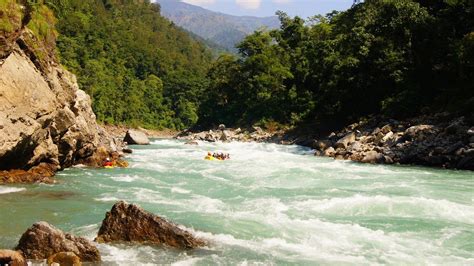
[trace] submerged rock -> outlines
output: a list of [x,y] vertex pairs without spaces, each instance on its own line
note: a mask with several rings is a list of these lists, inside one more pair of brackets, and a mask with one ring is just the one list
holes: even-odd
[[188,249],[194,248],[205,245],[204,241],[195,237],[190,233],[180,228],[175,224],[168,221],[158,216],[144,210],[138,206],[133,204],[129,204],[123,201],[119,201],[113,206],[110,212],[107,212],[95,241],[102,243],[121,241],[128,241],[146,243],[162,244],[177,248]]
[[11,250],[0,250],[0,265],[20,266],[26,266],[27,264],[26,260],[20,252]]
[[125,142],[132,145],[149,145],[150,143],[149,139],[148,138],[145,133],[142,132],[137,130],[128,130],[124,139]]
[[65,233],[46,222],[37,222],[30,227],[21,237],[18,245],[15,249],[22,251],[26,258],[31,259],[46,259],[57,253],[66,252],[72,252],[79,257],[82,261],[91,262],[97,262],[101,260],[99,251],[92,242],[82,237],[78,237]]

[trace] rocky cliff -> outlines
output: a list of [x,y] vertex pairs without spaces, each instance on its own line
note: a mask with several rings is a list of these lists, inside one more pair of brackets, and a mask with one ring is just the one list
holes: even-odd
[[[0,12],[1,23],[9,22],[9,27],[0,27],[0,183],[19,182],[33,182],[52,174],[56,171],[80,163],[95,165],[99,159],[96,151],[103,145],[102,157],[113,151],[111,140],[97,124],[91,106],[91,99],[85,92],[79,89],[75,76],[62,68],[57,59],[55,45],[54,17],[48,19],[48,9],[44,6],[30,8],[26,2],[22,5],[14,1],[6,1],[6,9]],[[36,169],[49,169],[34,179]],[[40,24],[40,34],[29,28],[35,29]]]

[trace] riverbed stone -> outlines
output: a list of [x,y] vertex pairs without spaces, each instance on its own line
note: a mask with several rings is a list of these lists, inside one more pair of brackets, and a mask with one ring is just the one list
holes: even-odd
[[99,231],[95,241],[102,243],[115,242],[120,241],[144,243],[161,244],[182,249],[190,249],[199,247],[207,244],[203,240],[195,237],[189,232],[181,228],[177,225],[163,218],[146,211],[136,205],[127,203],[123,201],[119,201],[112,207],[111,211],[107,212]]
[[15,249],[22,252],[27,259],[46,259],[57,253],[64,252],[72,252],[78,256],[82,261],[89,262],[97,262],[101,260],[99,251],[92,242],[82,237],[78,237],[64,232],[45,222],[37,222],[30,227],[21,237],[18,245]]
[[124,136],[124,141],[132,145],[148,145],[151,143],[150,142],[147,136],[144,132],[130,129],[131,130],[128,130],[125,137]]

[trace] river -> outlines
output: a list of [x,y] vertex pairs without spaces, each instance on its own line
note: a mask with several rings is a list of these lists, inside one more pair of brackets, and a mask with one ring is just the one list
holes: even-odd
[[[251,143],[202,143],[198,146],[188,146],[177,140],[153,140],[152,145],[134,147],[134,153],[127,158],[131,166],[126,169],[100,169],[70,168],[56,175],[57,184],[0,186],[0,248],[13,248],[24,231],[36,221],[44,220],[66,231],[93,239],[105,214],[117,200],[125,200],[182,225],[197,235],[209,241],[209,247],[191,251],[180,251],[158,246],[114,245],[98,244],[105,265],[140,265],[151,264],[201,265],[218,264],[244,265],[293,264],[474,264],[474,172],[398,166],[367,165],[312,156],[312,151],[302,147]],[[206,151],[223,151],[232,154],[229,161],[203,161]]]

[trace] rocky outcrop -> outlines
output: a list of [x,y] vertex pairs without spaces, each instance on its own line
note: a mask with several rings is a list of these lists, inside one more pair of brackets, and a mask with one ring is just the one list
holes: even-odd
[[27,264],[26,260],[20,252],[11,250],[0,250],[0,265],[19,266],[26,266]]
[[177,225],[144,210],[136,205],[120,201],[113,206],[110,212],[107,212],[97,236],[96,241],[100,243],[122,241],[128,241],[144,243],[161,244],[177,248],[186,249],[194,248],[205,245],[205,242],[195,237],[190,233],[178,227]]
[[380,163],[391,164],[395,163],[406,164],[411,164],[452,168],[474,170],[474,131],[473,127],[474,117],[456,117],[446,113],[428,117],[426,116],[401,121],[379,118],[375,118],[351,125],[338,132],[334,132],[325,137],[321,137],[312,140],[311,148],[316,149],[316,155],[330,156],[339,159],[345,159],[367,163]]
[[16,249],[21,251],[27,259],[47,259],[58,253],[65,252],[71,252],[78,256],[82,261],[89,262],[97,262],[101,260],[98,249],[88,240],[84,238],[75,236],[65,233],[51,225],[45,222],[39,222],[32,225],[21,237],[18,245]]
[[151,143],[150,142],[146,134],[143,132],[137,130],[133,130],[131,129],[129,130],[128,130],[124,138],[124,140],[127,144],[134,145],[148,145]]
[[[62,68],[57,62],[54,47],[47,46],[30,31],[26,26],[22,25],[16,32],[4,37],[3,42],[9,43],[1,48],[0,81],[0,169],[4,171],[0,180],[5,179],[12,181],[19,172],[14,172],[10,175],[4,170],[24,170],[23,175],[28,175],[31,169],[43,164],[48,164],[50,169],[59,170],[79,163],[83,163],[96,152],[98,147],[103,146],[110,152],[114,152],[110,138],[96,123],[96,118],[92,110],[90,97],[83,91],[79,89],[75,76]],[[18,8],[24,12],[29,12],[29,8]],[[41,181],[41,178],[28,178],[34,181]]]

